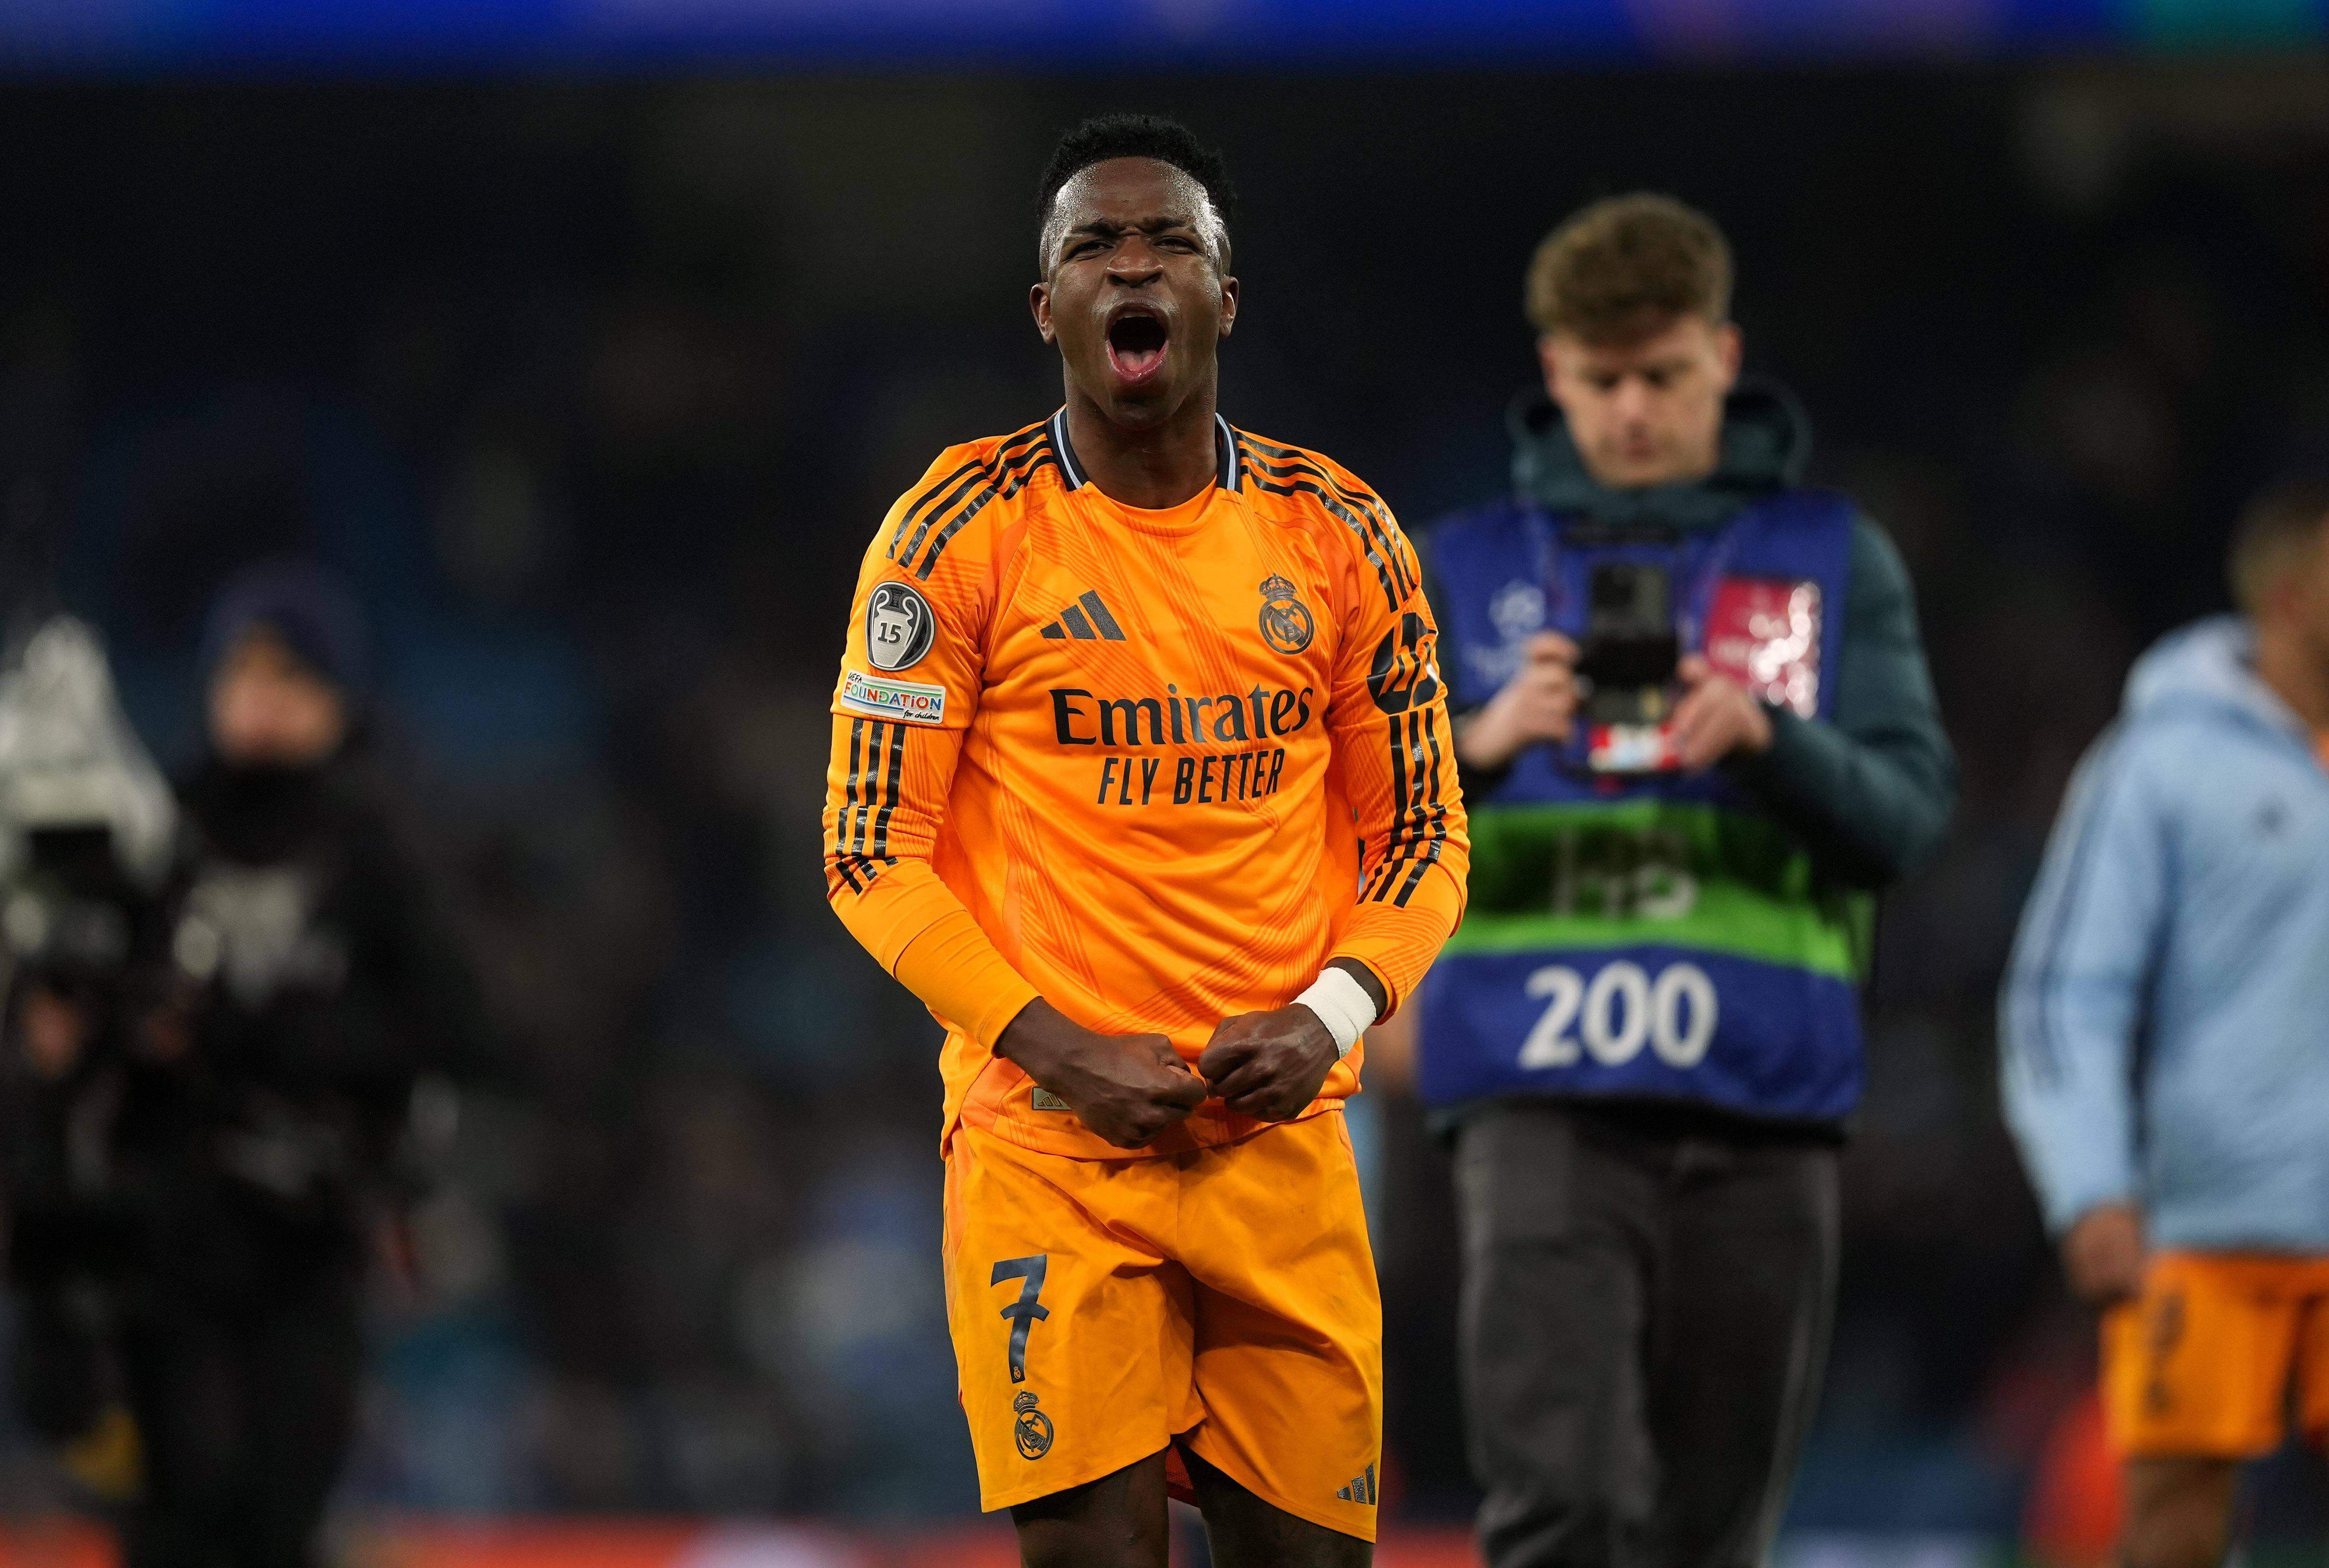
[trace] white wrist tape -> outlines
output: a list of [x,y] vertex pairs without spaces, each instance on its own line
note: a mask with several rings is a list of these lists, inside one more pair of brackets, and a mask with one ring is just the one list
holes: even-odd
[[1338,1059],[1346,1056],[1366,1030],[1376,1021],[1376,1006],[1363,987],[1344,969],[1329,966],[1295,1002],[1310,1009],[1328,1029],[1336,1044]]

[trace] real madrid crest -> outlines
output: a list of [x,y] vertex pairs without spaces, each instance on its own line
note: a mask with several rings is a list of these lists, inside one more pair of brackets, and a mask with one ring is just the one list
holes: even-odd
[[1014,1443],[1023,1458],[1032,1460],[1042,1459],[1052,1445],[1055,1434],[1053,1424],[1046,1414],[1038,1408],[1038,1397],[1032,1391],[1023,1391],[1014,1397]]
[[1312,614],[1297,596],[1297,585],[1282,575],[1273,574],[1259,585],[1263,602],[1258,624],[1264,639],[1275,651],[1290,656],[1299,654],[1310,645],[1315,630]]

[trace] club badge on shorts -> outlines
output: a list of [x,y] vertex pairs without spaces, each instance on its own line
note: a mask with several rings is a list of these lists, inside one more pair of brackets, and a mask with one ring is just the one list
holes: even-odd
[[864,621],[867,659],[878,671],[894,672],[914,666],[929,653],[935,640],[936,618],[927,600],[914,587],[900,581],[886,581],[876,586],[869,597]]
[[1262,637],[1272,649],[1287,656],[1299,654],[1310,645],[1315,628],[1309,610],[1297,596],[1297,585],[1282,575],[1273,574],[1259,585],[1263,602],[1258,621]]
[[1038,1408],[1038,1395],[1032,1391],[1023,1391],[1014,1396],[1013,1406],[1014,1412],[1014,1433],[1015,1445],[1023,1457],[1030,1460],[1040,1459],[1048,1452],[1054,1440],[1055,1430],[1049,1417]]

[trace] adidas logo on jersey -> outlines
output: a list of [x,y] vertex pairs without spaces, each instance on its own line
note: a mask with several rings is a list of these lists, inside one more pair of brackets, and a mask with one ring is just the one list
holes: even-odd
[[1335,1495],[1339,1500],[1370,1506],[1378,1504],[1376,1483],[1376,1466],[1371,1463],[1363,1472],[1337,1491]]
[[1056,619],[1043,628],[1041,635],[1047,639],[1062,639],[1126,641],[1125,634],[1096,591],[1087,590]]

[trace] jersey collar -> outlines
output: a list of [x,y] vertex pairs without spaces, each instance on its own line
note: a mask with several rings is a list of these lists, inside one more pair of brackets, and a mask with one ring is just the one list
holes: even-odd
[[[1217,459],[1216,483],[1219,487],[1234,493],[1240,488],[1243,477],[1238,443],[1225,419],[1217,412],[1215,422],[1215,439]],[[1063,406],[1049,420],[1049,436],[1070,491],[1080,489],[1089,480],[1070,444]]]

